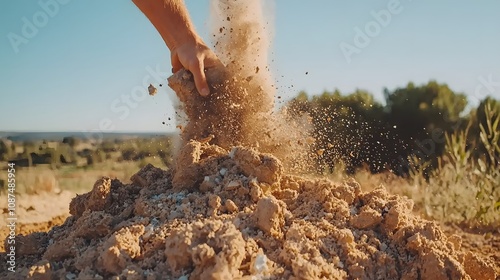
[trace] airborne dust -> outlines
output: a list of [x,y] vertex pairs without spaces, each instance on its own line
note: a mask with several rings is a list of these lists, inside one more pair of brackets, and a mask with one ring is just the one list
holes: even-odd
[[226,69],[208,69],[206,73],[212,92],[210,97],[201,97],[196,91],[189,73],[181,70],[169,79],[169,83],[181,100],[181,109],[188,118],[181,123],[183,143],[191,139],[200,140],[210,140],[210,143],[226,148],[239,145],[255,148],[261,152],[270,153],[279,158],[289,171],[299,172],[307,169],[312,161],[312,155],[308,154],[313,140],[309,135],[310,125],[307,118],[291,118],[286,108],[274,111],[275,87],[272,72],[268,65],[268,58],[271,45],[272,27],[266,19],[263,11],[268,8],[262,6],[261,1],[212,1],[210,21],[214,50],[224,65]]

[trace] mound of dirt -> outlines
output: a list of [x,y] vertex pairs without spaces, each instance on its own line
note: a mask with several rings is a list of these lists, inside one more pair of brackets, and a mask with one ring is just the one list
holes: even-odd
[[148,165],[131,178],[132,183],[125,185],[117,180],[102,177],[89,193],[75,197],[70,204],[70,216],[62,226],[57,226],[47,233],[37,233],[17,237],[18,268],[15,274],[6,273],[3,266],[1,279],[156,279],[437,279],[495,279],[495,271],[490,265],[472,253],[465,253],[460,250],[461,240],[458,236],[447,237],[435,223],[423,220],[411,213],[413,204],[411,200],[389,194],[381,188],[363,194],[358,183],[351,181],[338,184],[322,179],[308,179],[285,174],[280,161],[273,156],[240,146],[227,150],[208,143],[189,141],[181,150],[183,160],[178,162],[175,170],[168,172]]

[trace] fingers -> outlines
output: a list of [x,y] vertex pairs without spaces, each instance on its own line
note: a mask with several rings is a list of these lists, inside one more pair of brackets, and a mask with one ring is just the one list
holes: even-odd
[[193,45],[189,44],[183,45],[171,51],[171,57],[172,69],[174,73],[184,68],[192,73],[197,91],[198,91],[201,96],[208,96],[210,92],[205,73],[205,67],[208,68],[222,66],[222,64],[215,54],[205,45],[201,43]]
[[179,59],[178,55],[173,53],[171,56],[171,58],[172,72],[175,73],[183,68],[183,66]]
[[203,59],[199,60],[195,60],[190,66],[190,70],[194,77],[195,84],[198,91],[202,96],[208,96],[210,93],[205,74],[204,69],[204,64]]

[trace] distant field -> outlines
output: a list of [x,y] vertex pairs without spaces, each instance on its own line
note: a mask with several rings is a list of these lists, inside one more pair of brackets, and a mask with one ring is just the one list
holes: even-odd
[[[31,132],[15,134],[2,132],[9,137],[0,139],[0,170],[6,170],[8,161],[16,164],[16,192],[20,194],[33,194],[43,192],[58,192],[63,189],[75,192],[85,192],[92,188],[95,181],[103,176],[119,179],[124,182],[128,182],[130,177],[142,167],[150,163],[161,168],[167,168],[167,164],[171,161],[171,138],[165,135],[120,133],[106,134],[106,139],[96,142],[87,139],[75,137],[72,133],[45,133]],[[0,172],[0,186],[4,187],[7,180],[7,172]]]
[[[96,180],[104,176],[112,178],[116,178],[123,182],[130,182],[129,178],[143,166],[148,163],[163,169],[167,169],[164,163],[157,157],[155,158],[151,157],[139,162],[135,161],[127,161],[117,162],[112,160],[108,160],[101,162],[89,167],[64,166],[57,169],[52,169],[47,166],[26,167],[16,168],[16,192],[23,194],[34,194],[44,192],[58,192],[62,190],[66,190],[78,193],[88,192],[91,189]],[[7,180],[7,172],[0,173],[0,180]]]
[[[66,137],[73,137],[81,139],[85,139],[89,140],[97,138],[96,134],[92,134],[83,132],[32,132],[0,131],[0,138],[5,138],[14,141],[39,141],[43,140],[54,141],[59,141]],[[106,139],[120,139],[143,138],[149,138],[161,136],[165,136],[170,137],[174,135],[168,133],[162,132],[146,132],[142,133],[134,132],[117,132],[115,133],[99,133],[99,138]]]

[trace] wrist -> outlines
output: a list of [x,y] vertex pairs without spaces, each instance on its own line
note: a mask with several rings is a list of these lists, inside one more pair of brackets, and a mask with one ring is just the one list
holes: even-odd
[[201,49],[208,48],[201,38],[197,37],[199,36],[193,35],[195,36],[190,36],[185,38],[179,39],[181,40],[176,41],[171,50],[172,51],[178,50],[178,49],[182,48]]
[[178,33],[173,42],[171,50],[177,49],[183,46],[196,46],[203,42],[202,41],[197,35],[194,31],[190,30],[186,32],[185,31]]

